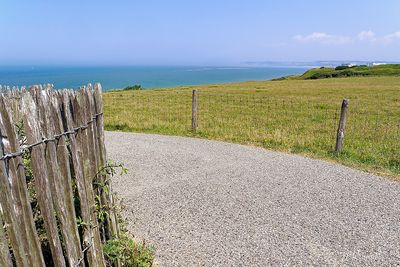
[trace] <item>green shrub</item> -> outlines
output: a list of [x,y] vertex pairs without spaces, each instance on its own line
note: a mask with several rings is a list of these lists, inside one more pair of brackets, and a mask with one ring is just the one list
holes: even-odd
[[309,79],[315,79],[330,78],[332,77],[332,74],[330,73],[317,73],[319,72],[315,73],[308,78]]
[[343,65],[335,67],[335,70],[342,70],[350,68],[350,67],[346,65]]
[[124,232],[119,238],[108,240],[105,244],[103,248],[104,254],[108,262],[108,265],[111,266],[119,260],[122,266],[131,267],[149,267],[153,266],[154,256],[154,249],[152,246],[148,246],[145,242],[139,242],[129,237]]
[[[119,236],[108,240],[104,243],[103,248],[104,255],[106,260],[107,266],[118,266],[117,262],[121,266],[128,267],[150,267],[154,266],[155,249],[154,246],[148,244],[144,241],[139,241],[133,238],[129,233],[126,227],[127,223],[125,219],[121,215],[121,210],[125,208],[120,201],[117,200],[117,195],[114,200],[119,204],[115,206],[116,210],[115,210],[117,217],[119,228]],[[115,167],[122,167],[121,174],[126,173],[127,169],[121,164],[109,169],[115,174]]]
[[142,86],[140,85],[131,85],[133,86],[128,86],[123,89],[124,91],[129,90],[142,90]]

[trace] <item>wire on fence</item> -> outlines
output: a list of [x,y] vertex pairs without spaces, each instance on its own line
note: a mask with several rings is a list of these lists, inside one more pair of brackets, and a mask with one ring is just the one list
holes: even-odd
[[[84,255],[86,251],[90,249],[93,245],[93,242],[94,236],[91,236],[90,240],[91,240],[87,246],[81,251],[82,255],[83,256],[79,258],[73,266],[76,267],[77,267],[82,263],[85,258],[85,255]],[[93,229],[97,227],[99,226],[97,225],[93,227],[91,228]]]
[[64,132],[55,136],[51,138],[43,138],[42,140],[35,143],[29,145],[25,145],[21,146],[21,150],[17,152],[11,153],[6,154],[1,157],[0,156],[0,160],[5,160],[16,157],[21,156],[26,152],[30,150],[34,147],[43,144],[56,141],[63,136],[67,136],[68,135],[77,133],[78,131],[86,129],[92,123],[100,116],[104,114],[102,113],[97,113],[91,118],[93,119],[89,121],[85,124],[75,128],[73,130]]

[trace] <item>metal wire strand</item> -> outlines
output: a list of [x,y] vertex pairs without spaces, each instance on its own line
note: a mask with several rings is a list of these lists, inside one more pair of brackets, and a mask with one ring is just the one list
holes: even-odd
[[25,152],[30,151],[33,147],[50,142],[58,141],[62,136],[65,136],[79,132],[80,130],[84,130],[88,128],[90,124],[94,122],[98,117],[103,115],[103,113],[96,113],[92,118],[92,119],[85,124],[73,129],[74,130],[67,131],[60,134],[58,134],[51,138],[43,138],[42,140],[32,144],[26,145],[24,145],[20,147],[20,151],[15,152],[6,154],[1,157],[0,156],[0,160],[6,160],[17,157],[22,156]]

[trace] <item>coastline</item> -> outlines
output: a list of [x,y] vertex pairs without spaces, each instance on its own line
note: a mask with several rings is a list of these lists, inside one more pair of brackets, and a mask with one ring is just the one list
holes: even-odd
[[28,86],[34,84],[42,84],[49,83],[54,84],[56,88],[78,88],[83,84],[101,82],[104,91],[123,88],[133,85],[141,85],[144,89],[173,88],[183,86],[197,86],[207,84],[222,84],[230,82],[259,81],[267,80],[289,75],[300,74],[309,69],[295,66],[291,67],[256,67],[252,66],[232,67],[209,67],[205,66],[201,67],[183,66],[176,67],[172,66],[152,67],[129,66],[103,67],[40,67],[34,68],[25,66],[25,67],[0,68],[0,84],[12,86]]

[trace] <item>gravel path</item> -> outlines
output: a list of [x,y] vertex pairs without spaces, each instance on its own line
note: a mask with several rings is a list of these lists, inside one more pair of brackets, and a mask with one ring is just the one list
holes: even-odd
[[292,266],[326,265],[335,266],[394,266],[400,264],[400,183],[327,162],[251,147],[220,142],[188,138],[141,134],[106,132],[107,153],[110,159],[125,163],[130,173],[122,177],[116,177],[113,183],[114,189],[124,200],[127,210],[125,214],[129,219],[129,229],[139,237],[144,238],[156,246],[159,266]]

